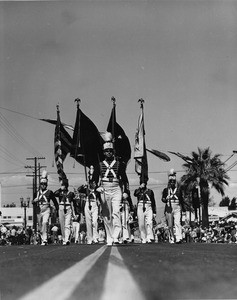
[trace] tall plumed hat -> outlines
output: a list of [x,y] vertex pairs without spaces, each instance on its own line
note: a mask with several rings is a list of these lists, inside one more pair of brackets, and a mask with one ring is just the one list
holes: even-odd
[[110,149],[114,149],[114,146],[112,140],[112,135],[111,133],[106,131],[102,136],[103,140],[104,140],[103,149],[103,150]]
[[47,185],[48,181],[48,174],[46,170],[44,170],[43,169],[42,174],[40,178],[40,183],[46,183]]
[[176,180],[176,171],[175,173],[174,169],[170,169],[169,174],[168,172],[168,177],[169,181],[172,180]]

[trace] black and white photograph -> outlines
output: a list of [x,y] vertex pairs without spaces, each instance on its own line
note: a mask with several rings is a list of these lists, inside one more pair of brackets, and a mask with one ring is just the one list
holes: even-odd
[[33,1],[0,1],[0,300],[120,300],[237,299],[236,275],[237,247],[237,6],[237,0],[66,0]]

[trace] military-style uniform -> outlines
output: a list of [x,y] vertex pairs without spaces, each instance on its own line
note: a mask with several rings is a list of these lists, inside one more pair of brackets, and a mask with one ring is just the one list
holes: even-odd
[[50,201],[52,200],[55,207],[58,212],[59,207],[58,203],[55,197],[53,192],[47,188],[48,181],[47,178],[41,178],[40,181],[41,184],[45,184],[45,189],[42,189],[42,187],[38,190],[36,198],[32,201],[33,204],[36,203],[38,204],[39,212],[38,210],[37,217],[38,225],[38,229],[41,235],[42,243],[40,244],[45,245],[46,245],[48,241],[47,240],[47,227],[50,215]]
[[[105,160],[96,166],[92,179],[101,192],[101,204],[102,214],[104,222],[106,233],[106,238],[108,246],[113,244],[111,243],[117,243],[122,231],[121,218],[121,202],[123,193],[129,194],[129,186],[128,179],[126,173],[126,165],[122,162],[117,159],[113,155],[111,159],[105,158]],[[112,143],[108,143],[108,149],[113,149]],[[105,144],[104,149],[107,149]]]
[[137,212],[138,222],[141,240],[142,243],[149,243],[154,240],[153,223],[153,217],[156,213],[156,205],[155,201],[154,192],[150,189],[148,189],[145,185],[145,188],[139,188],[134,191],[134,196],[137,197]]
[[75,196],[73,192],[69,191],[67,187],[64,191],[60,188],[59,190],[55,191],[54,195],[59,198],[59,221],[61,229],[62,235],[63,245],[67,245],[71,242],[69,240],[71,232],[72,218],[75,214],[74,213],[73,201]]
[[[162,200],[165,204],[165,209],[164,211],[168,227],[169,227],[170,237],[170,243],[179,242],[183,241],[182,240],[182,236],[181,215],[181,208],[183,203],[183,199],[182,194],[176,183],[176,175],[177,174],[172,171],[169,175],[169,180],[168,187],[165,188],[162,193]],[[174,227],[175,229],[175,234],[174,231]],[[173,180],[173,185],[172,183]]]
[[94,189],[93,187],[91,187],[83,186],[79,188],[79,192],[85,194],[86,204],[85,202],[84,212],[86,224],[87,240],[87,244],[91,244],[98,243],[99,234],[98,233],[98,216],[99,212],[98,203],[98,194]]

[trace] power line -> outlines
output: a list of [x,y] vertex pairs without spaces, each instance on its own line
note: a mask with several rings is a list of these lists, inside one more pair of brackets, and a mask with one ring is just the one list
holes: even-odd
[[38,118],[30,116],[30,115],[23,113],[19,112],[9,109],[1,107],[0,108],[1,109],[6,110],[14,113],[28,117],[34,119],[38,120]]
[[2,127],[12,138],[14,140],[18,143],[24,148],[31,153],[35,153],[39,154],[38,150],[34,149],[17,131],[9,121],[0,113],[0,123],[2,126]]

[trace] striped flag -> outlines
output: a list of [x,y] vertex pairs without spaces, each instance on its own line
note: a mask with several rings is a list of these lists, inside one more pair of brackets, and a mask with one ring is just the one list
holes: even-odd
[[66,174],[64,172],[63,167],[63,163],[68,153],[70,152],[72,143],[72,139],[68,132],[65,129],[62,123],[61,124],[59,108],[57,105],[57,121],[55,129],[54,142],[54,147],[55,161],[59,178],[60,180],[64,178],[66,178]]

